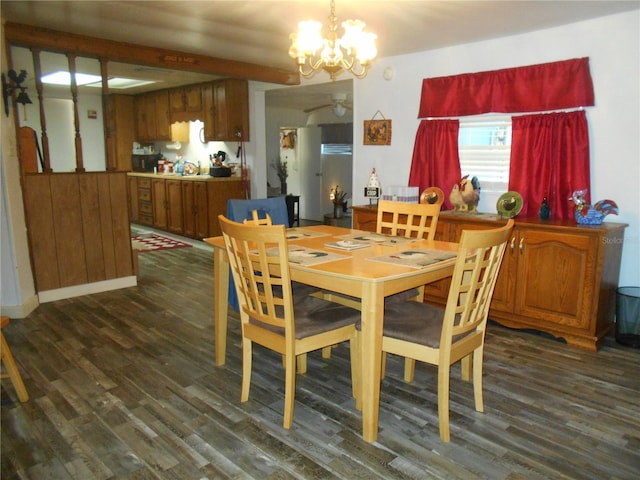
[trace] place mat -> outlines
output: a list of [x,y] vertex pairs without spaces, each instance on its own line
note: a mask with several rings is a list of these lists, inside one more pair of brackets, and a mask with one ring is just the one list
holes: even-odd
[[290,228],[286,230],[286,237],[289,241],[294,240],[305,238],[309,238],[327,236],[330,234],[326,233],[308,229],[300,228]]
[[453,259],[458,255],[454,252],[428,249],[415,249],[382,256],[367,258],[369,260],[415,268],[421,268],[440,262]]
[[[290,245],[288,246],[289,256],[289,262],[305,266],[310,266],[343,259],[348,258],[348,256],[330,252],[326,252],[300,246]],[[278,252],[277,247],[267,249],[267,255],[272,256],[277,256]]]
[[337,237],[347,241],[358,242],[362,242],[386,246],[396,246],[414,242],[416,239],[373,233],[363,232],[358,234],[348,234]]
[[170,238],[155,234],[150,235],[148,234],[144,234],[131,237],[132,243],[132,249],[140,252],[155,251],[178,248],[191,247],[190,244],[175,240]]

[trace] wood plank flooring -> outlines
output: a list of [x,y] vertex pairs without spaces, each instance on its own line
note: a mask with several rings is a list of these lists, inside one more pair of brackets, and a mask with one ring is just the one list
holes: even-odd
[[280,357],[265,350],[256,350],[250,401],[240,404],[240,334],[237,316],[232,314],[227,366],[215,367],[213,360],[212,293],[212,253],[205,246],[139,254],[140,278],[137,287],[43,304],[26,319],[14,321],[3,331],[17,360],[32,400],[20,405],[9,381],[2,380],[1,475],[5,479],[432,479],[636,479],[640,470],[640,350],[622,347],[609,338],[598,353],[585,352],[540,335],[506,329],[492,323],[488,328],[484,376],[485,414],[474,412],[471,384],[459,380],[459,368],[454,368],[451,386],[451,443],[441,443],[438,431],[435,369],[419,364],[414,384],[403,383],[401,358],[390,357],[387,376],[382,383],[379,440],[371,445],[361,440],[361,419],[351,396],[348,348],[340,345],[326,362],[317,351],[310,355],[308,373],[297,377],[296,406],[292,430],[282,429],[283,377]]

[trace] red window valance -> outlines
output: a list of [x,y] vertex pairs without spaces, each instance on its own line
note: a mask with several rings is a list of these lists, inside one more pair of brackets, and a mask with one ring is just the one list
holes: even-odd
[[588,57],[563,61],[490,71],[424,79],[418,118],[435,117],[452,117],[496,112],[505,113],[528,112],[537,112],[594,105],[594,94]]

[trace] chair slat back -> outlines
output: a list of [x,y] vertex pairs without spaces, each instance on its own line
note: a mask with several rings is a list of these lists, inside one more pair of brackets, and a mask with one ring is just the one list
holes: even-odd
[[260,323],[282,328],[294,335],[292,291],[288,261],[288,248],[284,225],[266,225],[242,224],[230,221],[220,214],[219,219],[239,302],[240,312],[242,322]]
[[244,219],[243,222],[245,224],[258,225],[262,225],[271,226],[273,223],[270,215],[266,212],[264,218],[260,218],[258,210],[254,209],[251,213],[252,219]]
[[506,225],[500,228],[484,230],[463,230],[447,302],[441,340],[441,349],[446,349],[472,332],[484,335],[489,308],[501,264],[508,241],[513,229],[514,222],[511,218]]
[[440,204],[421,204],[391,201],[387,200],[379,200],[376,232],[380,234],[386,234],[396,236],[402,236],[408,238],[423,238],[429,240],[435,239],[436,228],[441,206]]

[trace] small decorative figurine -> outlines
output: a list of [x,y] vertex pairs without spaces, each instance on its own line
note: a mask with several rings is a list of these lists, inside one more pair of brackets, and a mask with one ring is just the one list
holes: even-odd
[[617,204],[613,201],[607,199],[601,200],[592,205],[587,204],[585,197],[588,189],[574,191],[569,200],[575,204],[575,218],[578,224],[597,225],[601,224],[605,216],[609,214],[613,214],[617,215],[619,211]]
[[470,181],[467,174],[466,176],[462,177],[458,183],[454,184],[453,188],[450,194],[449,199],[454,206],[455,210],[459,212],[476,213],[480,195],[480,186],[478,178],[474,176]]
[[546,195],[543,199],[542,203],[539,210],[539,218],[542,220],[549,220],[551,212]]
[[375,168],[373,168],[369,180],[368,185],[364,189],[364,196],[369,199],[371,204],[373,199],[378,199],[381,194],[381,186],[378,178],[376,172]]

